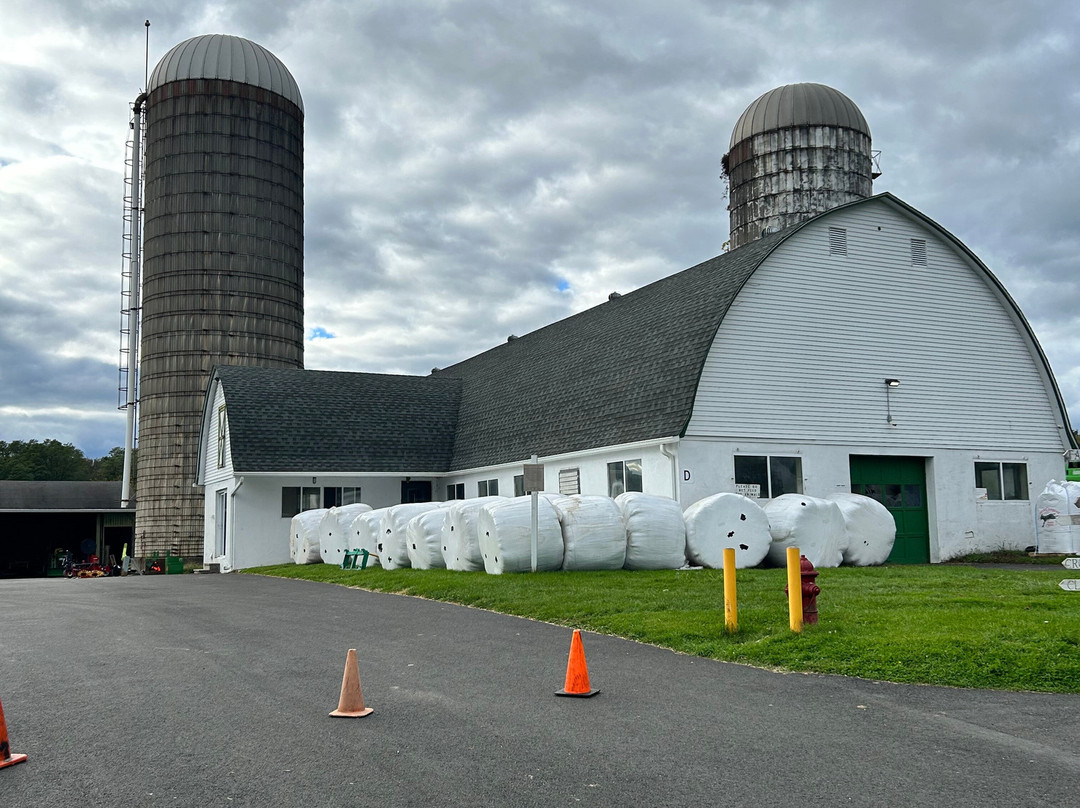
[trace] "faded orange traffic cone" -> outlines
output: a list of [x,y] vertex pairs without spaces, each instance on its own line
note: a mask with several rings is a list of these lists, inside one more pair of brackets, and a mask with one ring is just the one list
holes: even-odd
[[575,629],[573,633],[565,680],[564,689],[556,692],[556,696],[565,696],[585,698],[597,695],[601,691],[591,689],[584,652],[579,630]]
[[12,754],[10,751],[9,741],[3,711],[2,703],[0,703],[0,769],[20,763],[27,760],[27,754]]
[[356,649],[349,649],[345,666],[338,708],[328,715],[335,717],[341,717],[358,718],[371,714],[374,709],[365,707],[360,682]]

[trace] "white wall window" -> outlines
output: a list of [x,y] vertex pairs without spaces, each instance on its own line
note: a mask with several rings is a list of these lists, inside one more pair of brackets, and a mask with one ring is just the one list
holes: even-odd
[[341,487],[341,504],[344,505],[353,504],[362,502],[361,495],[361,487]]
[[282,502],[281,517],[290,518],[303,511],[315,509],[322,507],[323,491],[318,487],[282,487]]
[[226,409],[223,404],[218,408],[217,415],[217,468],[222,468],[225,466],[226,430]]
[[607,474],[609,494],[613,498],[627,491],[634,491],[639,492],[643,491],[642,466],[641,458],[632,460],[607,463]]
[[455,484],[448,484],[446,487],[446,500],[459,500],[465,498],[465,487],[464,483],[459,483]]
[[748,497],[769,499],[788,493],[803,494],[803,485],[801,457],[736,455],[734,461],[736,492]]
[[572,468],[559,470],[559,493],[566,495],[580,494],[580,472],[578,468]]
[[989,462],[974,462],[975,488],[986,490],[986,500],[1029,500],[1027,469],[1025,463]]
[[498,483],[498,479],[478,481],[478,497],[497,496],[499,491]]
[[523,474],[519,475],[514,475],[513,481],[514,487],[514,497],[525,496],[524,476]]

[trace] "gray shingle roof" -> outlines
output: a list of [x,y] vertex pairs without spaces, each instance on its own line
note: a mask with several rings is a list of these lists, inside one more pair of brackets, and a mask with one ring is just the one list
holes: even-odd
[[681,436],[689,420],[702,367],[721,320],[739,290],[769,252],[787,233],[769,236],[509,342],[433,374],[435,378],[455,377],[464,380],[452,465],[453,469],[473,468],[527,458],[533,453],[546,455],[670,436]]
[[[51,510],[56,511],[103,511],[120,510],[121,482],[117,481],[0,481],[0,510],[17,511]],[[127,510],[135,510],[133,505]]]
[[214,370],[225,391],[234,471],[238,473],[283,471],[358,472],[443,471],[449,468],[461,385],[457,379],[376,374],[230,366],[219,366]]

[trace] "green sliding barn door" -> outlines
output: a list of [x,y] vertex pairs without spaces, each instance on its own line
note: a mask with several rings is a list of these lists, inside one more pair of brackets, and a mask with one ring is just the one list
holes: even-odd
[[893,516],[897,527],[896,540],[888,563],[912,564],[929,562],[929,533],[926,491],[925,462],[924,458],[851,455],[850,460],[851,492],[879,500]]

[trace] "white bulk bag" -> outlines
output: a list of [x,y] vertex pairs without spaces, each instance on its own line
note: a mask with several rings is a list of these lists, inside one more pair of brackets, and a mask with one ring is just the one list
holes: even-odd
[[1037,552],[1042,553],[1080,553],[1080,483],[1072,481],[1062,481],[1050,480],[1036,500],[1037,528]]
[[361,513],[371,511],[371,507],[362,503],[352,503],[344,506],[332,507],[325,513],[318,526],[318,533],[320,554],[324,563],[340,565],[344,559],[344,555],[351,541],[350,528],[353,520]]
[[[531,570],[531,497],[519,497],[486,504],[480,509],[478,521],[479,544],[486,571],[492,575],[507,572],[527,572]],[[562,566],[564,549],[560,524],[555,509],[545,497],[538,497],[537,570],[557,570]]]
[[349,550],[356,550],[366,549],[369,554],[368,566],[380,566],[379,555],[379,548],[381,537],[381,522],[388,508],[381,508],[362,513],[355,517],[349,528]]
[[799,494],[785,494],[770,500],[764,509],[768,518],[772,541],[768,551],[769,561],[778,566],[786,566],[786,552],[788,547],[798,547],[800,551],[816,568],[838,567],[842,560],[847,537],[843,516],[837,502]]
[[626,557],[624,565],[626,569],[640,570],[677,569],[685,564],[686,532],[682,509],[677,501],[670,498],[638,492],[625,492],[614,499],[622,513],[626,530]]
[[755,567],[765,558],[772,540],[767,517],[761,507],[753,500],[738,494],[723,492],[707,497],[692,504],[683,512],[686,531],[686,555],[691,564],[722,569],[724,548],[733,548],[735,552],[735,567],[739,569]]
[[413,568],[422,569],[444,568],[445,564],[441,550],[442,528],[447,519],[446,509],[441,508],[420,514],[409,521],[406,528],[406,549],[410,564]]
[[442,544],[442,552],[445,565],[449,570],[464,571],[481,571],[485,569],[482,555],[479,548],[478,523],[480,509],[487,503],[507,499],[500,496],[492,496],[453,501],[448,503],[446,520],[443,525]]
[[380,536],[378,550],[382,567],[388,570],[410,567],[411,563],[407,551],[407,538],[406,534],[408,522],[415,517],[423,513],[441,508],[443,503],[428,502],[426,503],[409,503],[392,506],[386,510],[380,525]]
[[305,510],[292,517],[290,528],[290,554],[295,564],[322,563],[322,558],[320,553],[318,533],[320,523],[328,509],[320,509]]
[[895,543],[896,525],[892,514],[877,500],[862,495],[844,492],[830,495],[827,499],[836,502],[842,514],[847,535],[846,547],[843,551],[843,564],[859,566],[879,565],[885,563]]
[[561,527],[564,549],[562,570],[614,570],[623,568],[626,554],[626,533],[621,510],[614,500],[607,496],[585,495],[572,495],[553,502]]

